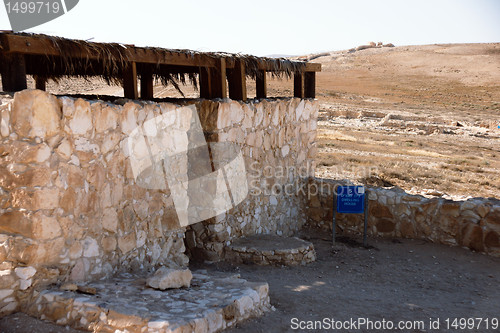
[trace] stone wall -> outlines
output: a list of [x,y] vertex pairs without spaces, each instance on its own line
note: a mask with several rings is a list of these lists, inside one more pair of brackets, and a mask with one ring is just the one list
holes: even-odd
[[[147,190],[136,183],[126,145],[130,133],[146,121],[180,107],[176,104],[118,100],[112,103],[54,96],[40,90],[26,90],[15,94],[13,99],[6,95],[1,98],[0,114],[0,315],[15,311],[35,286],[69,280],[87,281],[130,270],[146,270],[159,265],[184,266],[189,262],[185,252],[185,227],[180,227],[170,190]],[[235,142],[241,148],[249,177],[250,193],[246,200],[225,214],[189,227],[186,242],[191,248],[220,259],[223,246],[233,238],[258,233],[291,234],[306,222],[305,202],[295,190],[302,178],[295,171],[304,166],[310,176],[313,167],[314,145],[318,104],[314,101],[295,99],[240,103],[229,100],[204,101],[200,100],[182,102],[196,106],[208,141]],[[291,194],[264,192],[274,184],[291,185]],[[277,167],[288,167],[286,176],[273,174]],[[271,175],[258,174],[265,166],[270,166]]]
[[[442,244],[462,246],[480,252],[484,252],[494,256],[500,256],[500,200],[492,198],[472,198],[467,200],[457,201],[449,200],[439,197],[412,195],[398,188],[371,188],[367,188],[369,203],[368,232],[371,236],[423,239]],[[309,182],[311,190],[308,203],[309,225],[319,227],[331,232],[333,212],[333,191],[338,182],[325,179],[311,178]],[[363,233],[363,214],[337,214],[336,220],[340,231]]]
[[249,190],[249,197],[238,206],[215,218],[191,226],[186,234],[188,247],[193,255],[212,260],[220,260],[223,255],[224,246],[230,244],[232,239],[255,234],[272,234],[290,236],[300,229],[307,221],[306,202],[304,198],[306,181],[314,172],[314,165],[317,118],[319,107],[318,101],[291,98],[276,100],[263,100],[257,103],[242,104],[235,101],[220,104],[216,110],[203,107],[200,115],[202,124],[210,141],[236,143],[241,147],[247,171]]

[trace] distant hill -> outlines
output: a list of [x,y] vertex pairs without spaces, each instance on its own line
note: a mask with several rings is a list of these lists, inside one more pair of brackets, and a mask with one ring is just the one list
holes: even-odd
[[[466,104],[476,109],[495,107],[500,103],[500,43],[479,43],[475,44],[443,44],[371,48],[354,51],[350,50],[326,52],[315,55],[311,62],[322,64],[322,70],[317,76],[317,92],[323,97],[350,101],[351,96],[362,96],[380,99],[380,103],[406,103],[420,105],[425,104],[435,106],[455,107]],[[311,55],[300,57],[312,59]]]
[[270,54],[272,55],[267,55],[264,57],[273,58],[285,58],[296,57],[296,55],[292,55],[280,54]]

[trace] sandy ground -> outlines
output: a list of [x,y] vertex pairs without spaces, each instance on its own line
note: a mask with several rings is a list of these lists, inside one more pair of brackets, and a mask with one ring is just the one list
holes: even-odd
[[[301,234],[301,238],[313,241],[317,254],[317,261],[306,266],[292,267],[276,267],[249,265],[233,265],[225,263],[192,265],[193,269],[198,268],[239,273],[241,277],[250,281],[265,281],[269,283],[271,303],[275,309],[262,317],[248,320],[227,332],[292,332],[292,318],[302,321],[322,321],[324,317],[343,321],[352,319],[367,318],[372,321],[392,321],[396,324],[400,321],[423,321],[424,326],[419,329],[401,330],[405,332],[430,332],[428,321],[440,319],[440,330],[431,331],[445,331],[446,319],[463,318],[500,318],[499,304],[500,294],[500,258],[494,258],[457,247],[450,247],[419,241],[391,239],[368,239],[369,248],[362,248],[361,239],[353,236],[340,239],[334,247],[331,242],[330,234],[316,230]],[[0,331],[7,333],[59,333],[76,331],[35,320],[20,314],[15,314],[0,320]],[[484,321],[483,326],[473,332],[500,332],[500,326],[495,330],[486,330]],[[348,330],[362,332],[372,332],[376,330]]]
[[[240,272],[243,278],[251,280],[263,280],[269,282],[271,302],[277,309],[260,318],[244,322],[228,332],[292,332],[292,317],[302,321],[315,321],[330,318],[343,321],[360,318],[368,318],[373,321],[387,320],[396,323],[400,321],[424,321],[425,326],[418,330],[402,330],[409,332],[429,332],[429,319],[440,319],[442,329],[447,318],[473,317],[500,318],[499,305],[500,259],[490,257],[463,249],[410,240],[369,239],[370,249],[361,247],[361,239],[347,238],[332,248],[330,235],[316,231],[302,236],[314,243],[318,257],[317,261],[304,267],[288,267],[280,268],[249,266],[233,267],[221,264],[217,269]],[[487,332],[484,327],[475,332]]]

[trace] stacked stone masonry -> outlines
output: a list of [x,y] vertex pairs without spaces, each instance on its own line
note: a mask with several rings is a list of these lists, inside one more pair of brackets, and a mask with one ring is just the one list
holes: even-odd
[[256,235],[241,238],[232,242],[230,245],[225,248],[225,259],[234,263],[286,266],[303,265],[316,261],[316,255],[313,243],[294,237],[284,237],[272,235]]
[[270,234],[290,236],[296,233],[307,221],[306,211],[305,188],[308,178],[314,174],[314,160],[317,150],[315,142],[319,106],[318,101],[294,99],[264,100],[257,103],[241,104],[235,101],[218,104],[203,102],[212,107],[202,106],[200,115],[201,121],[210,141],[238,143],[242,150],[247,173],[247,181],[249,188],[249,198],[226,213],[202,223],[191,225],[186,234],[186,242],[192,253],[196,252],[206,260],[219,260],[223,257],[224,247],[230,244],[233,239],[256,234]]
[[[306,223],[306,205],[298,190],[305,179],[313,173],[318,101],[296,99],[258,100],[241,103],[229,100],[193,100],[178,103],[195,105],[208,141],[237,143],[243,153],[251,192],[246,200],[226,213],[204,222],[180,228],[170,190],[148,190],[137,185],[132,172],[126,142],[130,132],[149,119],[177,108],[180,104],[118,100],[113,103],[55,96],[39,90],[25,90],[15,94],[13,98],[8,95],[1,95],[0,115],[0,316],[18,310],[34,290],[49,284],[67,281],[91,281],[127,271],[148,270],[161,266],[184,267],[188,264],[185,245],[216,260],[222,258],[223,248],[236,238],[257,233],[292,234]],[[280,190],[288,184],[288,192]]]
[[[475,251],[482,252],[495,256],[500,256],[500,200],[493,198],[473,198],[461,201],[448,200],[440,197],[427,197],[420,195],[411,195],[398,188],[368,188],[368,233],[372,236],[422,239],[438,243],[465,247]],[[311,189],[308,204],[309,225],[318,227],[331,231],[332,226],[334,190],[336,185],[346,185],[332,180],[311,178],[309,185]],[[363,233],[363,214],[337,214],[336,221],[340,229],[348,232]]]

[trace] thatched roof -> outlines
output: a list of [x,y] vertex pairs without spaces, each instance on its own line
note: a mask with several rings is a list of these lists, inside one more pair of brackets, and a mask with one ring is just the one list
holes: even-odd
[[269,72],[278,77],[290,77],[295,72],[302,72],[306,70],[306,62],[294,61],[283,58],[274,58],[258,57],[250,55],[215,52],[200,52],[188,50],[169,49],[153,47],[138,47],[114,43],[100,43],[69,39],[47,35],[5,32],[0,32],[0,38],[1,46],[0,53],[12,52],[23,53],[25,57],[26,67],[26,73],[45,79],[57,80],[66,76],[90,77],[99,76],[103,78],[109,83],[123,84],[124,71],[131,62],[136,62],[138,76],[146,70],[153,74],[153,77],[165,84],[172,84],[179,90],[179,83],[185,84],[188,80],[196,86],[199,72],[202,67],[212,67],[218,59],[225,59],[229,72],[237,61],[243,62],[245,66],[245,75],[254,79],[265,71]]

